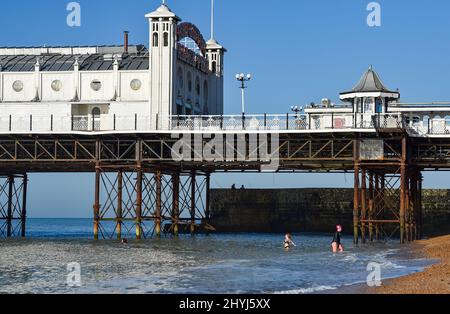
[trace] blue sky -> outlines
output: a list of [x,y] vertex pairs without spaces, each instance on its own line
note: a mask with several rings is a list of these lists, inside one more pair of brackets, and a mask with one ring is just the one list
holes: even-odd
[[[447,73],[450,69],[450,2],[446,0],[421,1],[409,0],[380,0],[382,11],[382,27],[372,29],[366,25],[368,0],[216,0],[216,37],[228,50],[226,57],[225,103],[226,113],[233,114],[240,111],[240,95],[233,75],[238,72],[250,72],[255,76],[247,92],[247,112],[252,113],[286,113],[292,105],[301,105],[327,97],[338,102],[338,93],[352,87],[371,63],[389,88],[400,88],[403,101],[450,101],[450,80]],[[161,1],[139,0],[126,1],[114,0],[80,0],[82,11],[82,25],[78,29],[66,26],[67,0],[23,0],[2,3],[2,17],[0,21],[0,46],[80,45],[121,44],[123,30],[130,30],[130,42],[148,44],[148,26],[144,15],[157,7]],[[89,217],[91,212],[93,180],[90,175],[32,175],[30,185],[30,212],[32,216]],[[220,175],[213,178],[214,187],[229,187],[232,183],[243,184],[249,187],[296,187],[351,186],[352,176],[311,175],[280,175],[248,176]],[[209,39],[209,0],[168,0],[169,7],[184,20],[195,23],[204,33],[205,39]],[[426,186],[448,188],[446,173],[426,175]]]

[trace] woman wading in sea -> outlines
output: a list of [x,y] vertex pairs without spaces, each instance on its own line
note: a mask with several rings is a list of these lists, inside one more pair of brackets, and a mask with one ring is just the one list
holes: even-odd
[[288,250],[293,246],[295,247],[297,245],[293,242],[291,234],[289,233],[285,235],[284,246],[285,249]]
[[341,240],[342,226],[340,225],[339,224],[336,228],[336,233],[335,231],[334,237],[332,243],[332,249],[333,253],[342,252],[344,252],[344,248],[342,244],[341,245]]

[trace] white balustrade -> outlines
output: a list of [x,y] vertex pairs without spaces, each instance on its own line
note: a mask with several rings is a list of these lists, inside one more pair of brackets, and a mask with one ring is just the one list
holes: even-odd
[[312,132],[320,131],[333,132],[349,130],[357,130],[394,129],[405,128],[417,135],[450,135],[450,119],[438,117],[429,118],[423,113],[419,116],[404,115],[395,113],[391,114],[376,114],[328,113],[326,114],[300,114],[278,115],[218,116],[171,116],[167,117],[157,116],[127,115],[118,115],[106,114],[98,116],[87,115],[79,116],[61,116],[56,115],[46,116],[26,116],[22,115],[0,116],[0,133],[28,133],[32,132],[49,133],[91,132],[99,131],[108,132],[129,132],[174,131],[197,131],[201,132],[230,131],[269,131]]

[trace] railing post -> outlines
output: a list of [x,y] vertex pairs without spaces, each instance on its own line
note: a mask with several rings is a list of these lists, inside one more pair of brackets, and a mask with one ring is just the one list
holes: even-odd
[[156,113],[156,130],[160,129],[159,128],[159,115],[160,114]]
[[308,120],[309,130],[313,129],[312,128],[312,122],[311,124],[312,121],[311,114],[308,114]]
[[33,123],[33,119],[31,114],[30,116],[30,132],[31,132],[33,128],[32,127]]
[[135,114],[135,131],[137,131],[138,127],[138,116],[139,115]]
[[286,130],[289,130],[289,113],[287,113],[286,116]]
[[72,113],[71,118],[71,131],[74,131],[74,116]]
[[51,121],[50,122],[51,125],[50,128],[51,126],[50,131],[53,132],[53,121],[54,117],[52,113],[51,117]]
[[357,112],[355,112],[354,115],[353,120],[354,118],[354,129],[357,129]]
[[381,127],[381,113],[378,113],[378,115],[377,128],[380,129]]
[[267,130],[267,115],[268,114],[264,113],[264,130]]
[[11,133],[12,129],[12,115],[9,115],[9,130]]
[[243,113],[242,116],[242,130],[245,130],[245,113]]
[[179,129],[180,123],[180,116],[178,113],[177,118],[177,125],[176,123],[177,129]]
[[114,114],[113,117],[113,130],[116,131],[116,114]]
[[92,131],[95,131],[95,116],[96,115],[92,114]]
[[332,121],[331,128],[334,129],[334,113],[331,113],[331,119]]

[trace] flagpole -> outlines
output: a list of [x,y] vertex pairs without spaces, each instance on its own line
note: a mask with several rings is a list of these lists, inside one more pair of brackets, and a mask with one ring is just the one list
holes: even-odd
[[211,0],[211,39],[214,39],[214,0]]

